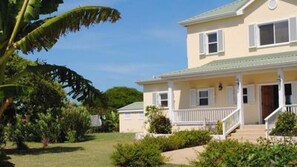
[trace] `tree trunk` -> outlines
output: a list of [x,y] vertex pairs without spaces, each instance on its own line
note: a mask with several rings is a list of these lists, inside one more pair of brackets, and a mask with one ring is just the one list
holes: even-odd
[[1,119],[6,108],[12,103],[13,99],[13,97],[8,97],[10,98],[6,98],[3,102],[0,107],[0,119]]

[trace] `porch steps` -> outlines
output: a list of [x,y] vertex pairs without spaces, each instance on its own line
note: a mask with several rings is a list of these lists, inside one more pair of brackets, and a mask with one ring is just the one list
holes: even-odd
[[252,143],[257,143],[257,139],[259,139],[261,137],[265,138],[265,125],[244,125],[242,128],[238,129],[233,133],[231,133],[231,135],[226,138],[231,139],[233,139],[245,142],[246,141],[248,141]]

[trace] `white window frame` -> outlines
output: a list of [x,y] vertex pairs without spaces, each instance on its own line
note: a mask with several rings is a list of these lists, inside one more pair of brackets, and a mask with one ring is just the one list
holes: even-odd
[[[209,95],[210,93],[209,89],[197,89],[197,105],[199,106],[209,106],[210,104],[210,98],[209,100],[210,96]],[[206,100],[208,100],[207,105],[201,105],[200,102],[201,99],[208,99]],[[205,90],[207,93],[207,97],[202,97],[202,98],[200,96],[200,92],[204,92]]]
[[[169,103],[168,95],[168,91],[159,91],[161,92],[156,92],[157,100],[157,104],[155,105],[159,106],[157,107],[168,108],[168,101]],[[167,94],[167,99],[161,99],[161,94]],[[161,103],[162,105],[162,101],[167,101],[167,106],[162,106]]]
[[124,115],[124,120],[131,120],[131,113],[129,112],[123,113]]
[[[206,46],[206,51],[207,55],[218,54],[219,48],[218,32],[218,31],[219,30],[217,30],[213,31],[205,32],[205,36],[206,42],[205,40]],[[210,54],[209,49],[209,45],[211,44],[217,44],[217,51],[215,52],[211,52]],[[212,34],[216,34],[216,40],[217,38],[216,42],[209,42],[209,35],[210,35]]]
[[[257,44],[258,48],[262,48],[275,46],[286,45],[290,43],[290,21],[288,17],[287,19],[283,19],[272,21],[260,23],[256,24],[256,31],[257,31],[256,33],[258,37],[257,40]],[[288,22],[288,42],[275,43],[276,41],[275,36],[276,38],[275,29],[275,24],[281,22],[283,22],[286,21]],[[261,44],[260,40],[261,42],[260,26],[269,25],[269,24],[273,24],[273,33],[274,43],[272,44],[261,45]]]

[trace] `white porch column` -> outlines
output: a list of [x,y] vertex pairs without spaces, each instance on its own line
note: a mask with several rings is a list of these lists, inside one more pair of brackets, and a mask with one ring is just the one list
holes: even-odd
[[241,109],[240,110],[240,124],[241,126],[244,125],[244,114],[243,99],[243,92],[242,79],[242,75],[243,74],[239,73],[237,74],[236,75],[237,91],[237,108]]
[[168,107],[169,117],[172,124],[174,120],[174,95],[173,91],[174,89],[174,85],[173,81],[169,81],[168,84]]
[[278,69],[278,87],[279,103],[279,107],[284,107],[285,105],[285,91],[284,78],[283,69]]

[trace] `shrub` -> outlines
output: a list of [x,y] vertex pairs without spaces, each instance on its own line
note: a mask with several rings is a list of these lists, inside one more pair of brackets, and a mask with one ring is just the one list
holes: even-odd
[[58,142],[59,137],[61,132],[61,128],[60,124],[59,119],[54,117],[50,111],[49,110],[46,114],[42,113],[38,114],[38,120],[36,120],[36,124],[37,130],[39,133],[40,138],[41,138],[45,145],[43,146],[47,146],[47,142]]
[[296,135],[297,135],[297,133],[294,133],[294,127],[296,126],[297,122],[297,118],[296,114],[289,112],[283,112],[278,118],[274,129],[272,130],[271,135],[289,136]]
[[105,115],[104,116],[102,120],[102,126],[100,128],[101,131],[106,132],[118,132],[119,130],[119,113],[115,111],[110,111],[112,112],[108,113]]
[[112,161],[115,166],[124,167],[154,167],[163,165],[165,160],[160,151],[157,145],[153,144],[149,144],[149,145],[141,143],[136,143],[132,144],[118,144],[115,148],[115,153],[114,151],[111,157]]
[[272,144],[268,141],[261,142],[260,144],[256,145],[249,143],[241,143],[237,141],[231,140],[224,141],[214,141],[209,143],[204,152],[199,155],[198,160],[194,162],[195,166],[200,167],[228,166],[251,166],[249,167],[258,166],[262,166],[266,167],[275,166],[293,166],[294,161],[296,160],[297,154],[297,145],[290,143],[278,143]]
[[219,120],[217,121],[216,130],[216,134],[223,134],[223,124],[221,120]]
[[149,127],[148,131],[151,133],[164,134],[170,134],[171,132],[172,125],[171,124],[169,118],[163,115],[159,108],[158,108],[154,106],[147,106],[145,115],[148,119]]
[[74,142],[81,141],[84,139],[85,135],[89,129],[90,127],[90,116],[88,112],[85,107],[79,106],[78,107],[74,106],[69,106],[63,110],[61,126],[64,135],[65,134],[66,135],[66,139],[70,142]]
[[196,146],[203,145],[207,143],[211,140],[211,137],[209,132],[204,130],[191,130],[189,131],[183,131],[177,132],[170,138],[180,138],[182,144],[181,146],[182,148]]
[[174,150],[181,148],[182,142],[183,141],[179,138],[175,137],[173,138],[172,136],[166,137],[154,137],[146,136],[145,138],[141,140],[141,143],[148,145],[151,145],[152,143],[158,146],[158,147],[162,152]]
[[5,135],[5,128],[1,123],[0,126],[0,149],[4,146],[6,142]]
[[203,145],[209,142],[211,139],[210,133],[208,131],[200,130],[193,130],[189,131],[183,131],[177,132],[170,136],[166,137],[155,137],[157,138],[146,136],[141,142],[148,145],[151,143],[153,143],[157,145],[162,152],[174,150],[189,147]]
[[20,116],[22,115],[17,115],[16,118],[15,122],[11,124],[10,122],[6,127],[5,131],[8,138],[8,140],[9,140],[15,143],[17,147],[17,149],[22,150],[27,150],[28,148],[28,146],[23,142],[27,139],[28,135],[27,130],[31,125],[27,118]]

